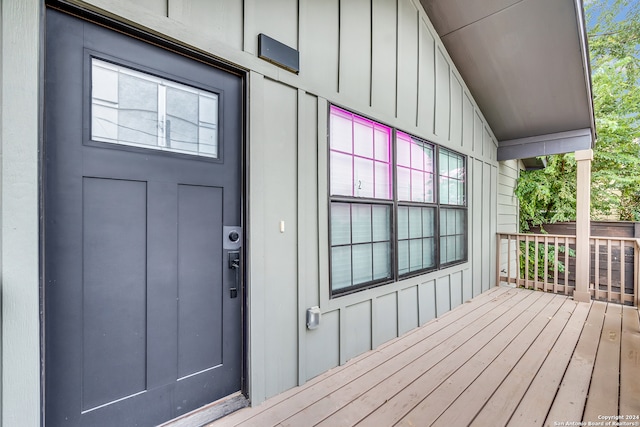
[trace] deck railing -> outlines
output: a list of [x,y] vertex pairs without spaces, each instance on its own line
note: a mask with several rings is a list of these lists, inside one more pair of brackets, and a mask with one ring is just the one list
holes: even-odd
[[[542,234],[498,233],[497,246],[497,284],[506,283],[521,287],[568,295],[572,295],[575,288],[576,267],[575,236]],[[629,305],[640,306],[638,287],[640,275],[640,240],[628,238],[590,237],[590,266],[588,290],[594,299],[620,303]]]

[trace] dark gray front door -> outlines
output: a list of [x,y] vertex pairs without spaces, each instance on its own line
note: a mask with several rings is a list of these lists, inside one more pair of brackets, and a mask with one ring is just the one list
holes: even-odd
[[47,426],[153,426],[240,390],[242,374],[242,292],[234,291],[241,276],[228,260],[241,250],[242,231],[228,228],[241,225],[242,77],[108,29],[49,9],[46,15],[45,121],[44,166],[44,322],[45,418]]

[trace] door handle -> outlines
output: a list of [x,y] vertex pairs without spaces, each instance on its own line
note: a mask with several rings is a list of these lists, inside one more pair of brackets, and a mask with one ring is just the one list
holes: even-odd
[[228,268],[234,270],[234,282],[230,285],[229,289],[230,293],[230,298],[237,298],[239,282],[240,272],[240,251],[232,251],[228,253]]

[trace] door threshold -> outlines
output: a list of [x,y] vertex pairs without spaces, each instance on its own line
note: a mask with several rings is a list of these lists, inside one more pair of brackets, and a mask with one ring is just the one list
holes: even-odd
[[232,413],[238,410],[249,406],[249,401],[241,392],[237,392],[204,406],[161,425],[158,427],[201,427],[207,424]]

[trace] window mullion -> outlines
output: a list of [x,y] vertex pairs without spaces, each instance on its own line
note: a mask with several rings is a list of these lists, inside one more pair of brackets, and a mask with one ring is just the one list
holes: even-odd
[[157,141],[159,147],[167,147],[167,130],[166,107],[166,87],[161,81],[158,85],[158,143]]

